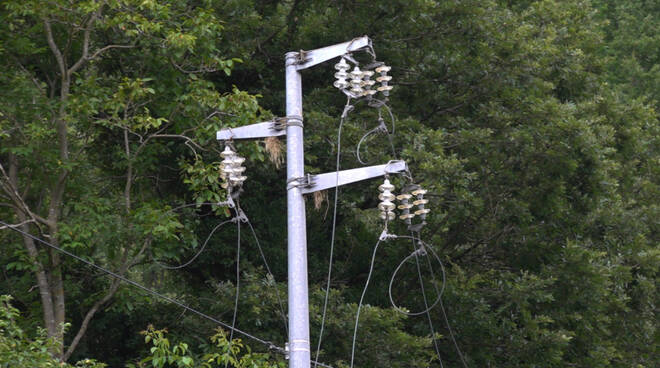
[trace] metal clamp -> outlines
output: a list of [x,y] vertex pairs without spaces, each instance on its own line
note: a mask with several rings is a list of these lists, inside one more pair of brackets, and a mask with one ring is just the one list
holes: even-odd
[[310,187],[314,185],[314,176],[308,173],[304,175],[306,176],[293,178],[287,180],[287,190],[288,190],[299,187]]

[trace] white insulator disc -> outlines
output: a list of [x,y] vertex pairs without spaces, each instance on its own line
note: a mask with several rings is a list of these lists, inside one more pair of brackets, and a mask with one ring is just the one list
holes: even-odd
[[372,80],[363,80],[361,83],[362,86],[373,86],[376,82]]
[[358,68],[360,67],[355,66],[355,68],[350,73],[352,78],[355,79],[360,79],[362,76],[362,71]]
[[412,198],[412,195],[407,193],[405,193],[397,196],[396,198],[401,201],[402,200],[406,200]]
[[389,181],[388,179],[385,179],[383,183],[383,184],[378,187],[379,191],[383,192],[386,191],[393,191],[395,188]]
[[386,82],[391,80],[393,78],[390,76],[381,76],[375,79],[377,80],[375,81],[380,82]]
[[423,189],[418,189],[412,192],[412,194],[416,196],[419,195],[423,195],[427,193],[427,190]]
[[382,201],[391,201],[395,200],[395,195],[388,191],[386,191],[382,193],[377,197]]
[[430,211],[430,209],[425,209],[427,208],[423,209],[422,209],[415,211],[415,215],[421,215],[428,214]]
[[240,166],[243,162],[244,164],[245,158],[239,156],[235,156],[231,161],[232,165],[235,167]]
[[335,65],[335,69],[340,70],[344,69],[348,69],[349,67],[349,65],[344,58],[341,58],[339,62],[336,64]]
[[335,78],[340,79],[346,79],[349,75],[348,73],[343,71],[339,71],[334,74]]
[[398,205],[397,208],[403,210],[412,208],[414,206],[411,204],[400,204],[402,205]]
[[376,89],[381,92],[389,91],[393,89],[393,86],[386,85],[388,86],[381,86]]
[[390,211],[387,212],[388,220],[394,220],[396,217],[395,213]]
[[232,170],[233,173],[240,174],[242,173],[247,169],[243,166],[237,166],[239,167],[234,167]]
[[416,200],[412,203],[417,206],[419,205],[423,205],[428,203],[428,200],[426,199],[419,199],[421,200]]
[[390,211],[394,209],[395,207],[395,206],[392,202],[388,201],[384,201],[380,203],[379,202],[378,209],[382,211]]
[[333,83],[333,86],[339,89],[344,89],[348,87],[349,85],[349,83],[347,81],[343,80],[338,80]]
[[403,220],[410,219],[414,218],[415,216],[415,214],[411,213],[409,214],[404,214],[399,216],[399,218]]
[[391,67],[384,65],[375,69],[375,72],[380,73],[386,73],[390,71],[391,69]]
[[220,153],[221,157],[226,158],[231,157],[235,154],[234,150],[233,152],[229,146],[225,146],[224,151]]
[[363,94],[364,90],[360,87],[354,87],[349,90],[354,94],[360,96]]
[[363,94],[364,96],[373,95],[379,92],[376,90],[370,89],[366,89],[368,90],[365,90]]

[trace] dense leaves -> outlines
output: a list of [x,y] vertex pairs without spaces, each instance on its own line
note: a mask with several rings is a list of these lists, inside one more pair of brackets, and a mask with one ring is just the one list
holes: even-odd
[[[348,1],[57,1],[46,7],[36,1],[7,1],[0,12],[0,51],[5,72],[0,75],[0,159],[1,169],[0,218],[110,269],[169,294],[226,322],[231,320],[239,281],[237,325],[281,346],[285,344],[286,234],[284,171],[277,162],[278,142],[237,143],[238,152],[247,157],[247,176],[240,203],[253,224],[273,274],[269,274],[249,228],[230,223],[215,228],[233,212],[211,204],[226,199],[220,181],[217,129],[250,124],[284,114],[283,54],[288,51],[321,47],[368,34],[380,59],[392,66],[394,88],[389,103],[396,122],[383,110],[386,124],[396,123],[393,154],[385,135],[374,134],[364,141],[359,155],[370,164],[385,163],[396,155],[408,161],[413,177],[431,191],[430,217],[420,236],[441,256],[446,276],[442,303],[427,316],[404,316],[391,307],[387,291],[393,271],[414,247],[402,238],[381,244],[361,314],[355,366],[482,367],[658,367],[657,320],[660,227],[660,125],[658,121],[660,9],[654,1],[573,0],[569,1]],[[199,366],[214,348],[207,343],[216,326],[120,284],[3,229],[0,258],[4,271],[0,291],[15,295],[25,332],[45,327],[51,353],[66,360],[93,357],[112,365]],[[332,285],[320,360],[338,367],[349,364],[357,304],[366,280],[370,257],[382,226],[377,217],[377,184],[370,182],[340,189]],[[334,70],[329,62],[304,72],[306,172],[314,173],[334,171],[339,119],[345,100],[331,84]],[[334,198],[308,198],[308,254],[310,267],[312,346],[316,346],[322,311]],[[421,282],[414,262],[404,263],[393,285],[395,301],[411,311],[424,310],[423,286],[430,301],[443,286],[439,264],[421,259]],[[378,125],[376,111],[357,103],[342,130],[341,168],[359,167],[356,146],[365,133]],[[227,335],[215,334],[214,364],[238,366],[282,364],[259,355],[259,344],[227,356]],[[147,329],[148,351],[137,333],[150,324],[169,328],[173,344],[161,330]],[[210,233],[208,245],[190,266],[174,271],[160,266],[182,264],[197,255]],[[241,239],[240,280],[235,276],[238,231]],[[389,231],[406,235],[406,227],[393,223]],[[62,335],[62,323],[72,323],[68,333]]]

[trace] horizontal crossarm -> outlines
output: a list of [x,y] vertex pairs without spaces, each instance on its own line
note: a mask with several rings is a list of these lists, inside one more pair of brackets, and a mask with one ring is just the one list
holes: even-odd
[[301,193],[306,194],[327,189],[377,177],[392,173],[402,172],[407,170],[407,164],[403,161],[393,161],[387,164],[365,167],[340,171],[321,174],[311,176],[310,185],[301,187]]

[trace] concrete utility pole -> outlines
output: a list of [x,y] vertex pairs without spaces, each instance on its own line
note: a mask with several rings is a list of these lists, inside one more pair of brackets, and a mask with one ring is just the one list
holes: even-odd
[[304,194],[375,177],[390,173],[405,171],[407,166],[401,161],[392,162],[388,164],[340,171],[338,176],[335,172],[317,175],[304,175],[302,91],[302,77],[300,71],[348,53],[370,47],[371,41],[366,35],[347,42],[310,51],[288,52],[285,56],[286,100],[286,117],[267,122],[217,131],[217,140],[252,139],[283,135],[287,135],[287,219],[288,241],[288,304],[289,326],[289,350],[290,368],[309,368],[311,359],[309,329],[308,286],[306,224]]

